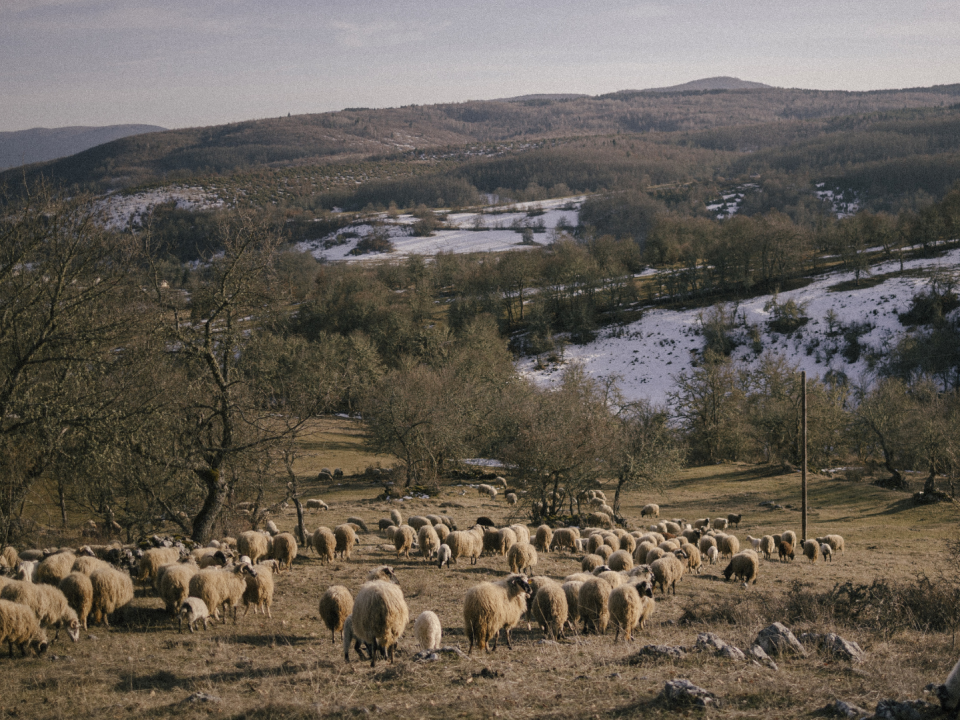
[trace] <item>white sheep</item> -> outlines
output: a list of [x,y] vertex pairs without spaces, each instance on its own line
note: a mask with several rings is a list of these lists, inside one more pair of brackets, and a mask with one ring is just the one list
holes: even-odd
[[740,551],[740,546],[738,538],[732,535],[724,535],[719,541],[718,548],[722,557],[727,556],[731,557]]
[[293,561],[297,555],[298,548],[296,540],[293,534],[284,532],[275,535],[271,555],[272,558],[278,561],[280,570],[291,568]]
[[191,562],[175,563],[161,567],[158,572],[158,594],[165,604],[167,611],[173,614],[178,613],[184,601],[189,595],[189,589],[190,579],[200,570],[199,566]]
[[512,492],[505,494],[505,499],[508,505],[514,506],[518,504],[518,498],[516,494]]
[[439,648],[442,635],[442,629],[439,617],[433,612],[428,610],[421,613],[416,619],[414,623],[414,634],[422,651],[431,651]]
[[455,564],[458,558],[462,557],[469,558],[472,564],[476,564],[476,562],[482,552],[483,546],[483,538],[482,531],[476,527],[466,531],[453,531],[447,537],[445,542],[451,548],[451,562]]
[[823,557],[824,561],[832,561],[832,549],[830,545],[826,543],[822,543],[820,546],[820,552]]
[[409,613],[402,591],[398,585],[383,581],[374,581],[363,584],[355,598],[352,616],[352,634],[371,647],[371,666],[375,667],[378,649],[382,649],[393,663],[397,645],[407,625]]
[[616,628],[615,643],[619,640],[620,631],[624,632],[626,641],[630,641],[632,637],[632,631],[636,627],[643,629],[647,621],[654,611],[656,603],[653,599],[653,588],[650,582],[646,580],[625,584],[613,589],[608,600],[610,620]]
[[246,590],[244,575],[257,573],[247,563],[243,562],[230,569],[225,570],[217,569],[200,570],[191,578],[189,586],[190,596],[199,598],[206,603],[209,613],[216,619],[220,619],[220,607],[224,610],[223,623],[226,623],[227,617],[232,609],[234,622],[237,623],[237,608]]
[[707,549],[706,555],[711,565],[716,564],[719,558],[719,552],[716,546],[712,546]]
[[320,557],[321,564],[324,565],[334,560],[337,541],[335,535],[329,528],[321,526],[311,536],[311,545]]
[[86,630],[88,616],[92,607],[93,597],[93,589],[88,575],[78,572],[72,572],[60,582],[58,587],[64,595],[68,603],[76,613],[80,627]]
[[444,543],[439,546],[437,553],[438,562],[438,566],[441,570],[446,563],[449,566],[451,559],[451,551],[450,546]]
[[726,568],[724,569],[723,574],[728,582],[733,575],[743,582],[745,586],[749,584],[756,584],[757,580],[759,565],[759,559],[755,552],[751,551],[744,551],[734,555]]
[[436,532],[441,543],[445,542],[447,537],[451,531],[450,527],[445,523],[440,523],[434,526],[434,531]]
[[417,543],[424,560],[428,561],[434,557],[441,543],[440,539],[433,525],[426,525],[421,527],[417,534]]
[[349,590],[341,585],[334,585],[327,588],[321,597],[319,603],[319,614],[324,623],[331,632],[332,642],[336,643],[336,633],[340,631],[342,639],[344,635],[344,627],[346,620],[351,614],[353,610],[354,600]]
[[101,568],[93,572],[90,577],[93,593],[93,600],[91,611],[93,622],[98,623],[102,621],[105,626],[109,626],[108,616],[133,600],[134,592],[132,580],[129,575],[111,567],[112,568]]
[[776,547],[773,536],[769,535],[764,535],[760,540],[760,551],[766,560],[770,560],[772,553],[775,551]]
[[207,606],[200,598],[194,597],[186,597],[182,603],[178,614],[179,618],[178,632],[182,633],[182,627],[185,620],[190,631],[193,634],[198,623],[202,623],[205,631],[211,621]]
[[762,538],[755,538],[748,534],[747,539],[749,540],[754,551],[759,552],[761,551],[760,545],[761,545]]
[[510,548],[507,557],[511,573],[523,573],[531,571],[538,562],[538,557],[537,552],[533,545],[528,543],[524,544],[517,543]]
[[[527,598],[532,589],[524,575],[515,574],[495,583],[485,582],[471,588],[467,592],[464,603],[464,625],[469,644],[468,654],[471,654],[474,646],[489,652],[496,649],[496,639],[501,629],[505,629],[507,646],[512,649],[510,641],[510,630],[520,622],[527,607]],[[492,639],[492,648],[488,646]]]
[[517,523],[508,526],[515,536],[516,542],[521,543],[530,543],[530,532],[528,526]]
[[553,530],[548,525],[542,524],[537,529],[535,535],[535,540],[534,545],[539,552],[549,552],[550,547],[553,539]]
[[659,584],[664,596],[671,587],[675,596],[676,594],[676,583],[682,579],[684,572],[684,568],[683,563],[673,553],[667,554],[651,563],[649,563],[654,577],[654,587]]
[[24,658],[28,647],[37,655],[44,653],[48,645],[46,634],[42,629],[35,613],[28,607],[22,604],[0,599],[0,643],[8,642],[10,657],[13,657],[13,649],[14,645],[18,646]]
[[539,585],[534,594],[531,603],[531,614],[545,634],[548,639],[557,639],[563,637],[563,629],[567,622],[569,612],[566,592],[559,583],[549,580]]
[[845,541],[841,535],[832,534],[816,539],[819,544],[828,544],[833,551],[839,551],[842,555],[844,552]]
[[67,551],[55,553],[49,556],[39,563],[36,574],[37,582],[44,583],[55,586],[59,585],[59,582],[71,572],[73,565],[77,558],[73,552]]
[[579,590],[578,599],[578,606],[580,618],[583,622],[584,633],[591,630],[601,635],[605,634],[606,629],[609,622],[609,598],[613,589],[607,581],[599,577],[592,577],[583,583]]
[[274,583],[273,576],[274,572],[279,572],[279,561],[274,559],[257,565],[255,573],[244,573],[245,588],[242,597],[245,609],[244,618],[248,612],[252,605],[255,613],[261,612],[272,619],[272,606],[274,591]]
[[0,565],[10,568],[16,568],[21,559],[15,547],[9,546],[5,546],[0,554]]
[[649,516],[655,518],[659,518],[660,510],[659,505],[650,503],[644,506],[641,511],[641,517],[645,517]]
[[237,550],[240,555],[244,555],[250,558],[250,562],[256,564],[261,558],[270,556],[270,543],[268,537],[264,534],[260,532],[251,530],[241,533],[237,538]]
[[820,559],[820,544],[814,540],[805,540],[802,548],[804,556],[806,557],[813,563]]
[[352,549],[359,541],[354,528],[349,524],[342,524],[335,527],[334,534],[336,542],[334,552],[335,556],[339,555],[342,559],[347,560],[351,558]]
[[75,643],[79,638],[80,624],[77,613],[69,604],[64,594],[56,587],[43,583],[29,583],[21,581],[11,581],[0,588],[0,598],[28,606],[36,615],[41,626],[57,628],[55,641],[59,635],[59,630],[64,627]]
[[409,559],[410,550],[414,547],[416,540],[416,532],[411,525],[401,525],[398,529],[394,536],[394,545],[396,550],[397,560],[402,556]]
[[306,509],[319,510],[329,510],[327,503],[320,499],[307,499],[305,505]]
[[268,520],[265,524],[265,529],[269,534],[271,536],[276,536],[280,532],[278,527],[273,520]]
[[927,685],[925,689],[936,694],[941,704],[942,711],[950,718],[956,718],[960,709],[960,660],[953,667],[944,684],[940,685],[932,684]]
[[141,582],[145,583],[153,581],[160,567],[180,561],[181,556],[180,549],[173,547],[169,548],[163,547],[157,548],[150,548],[144,551],[139,563],[139,573],[138,578]]
[[486,495],[492,498],[495,498],[497,494],[497,489],[487,484],[481,484],[477,486],[478,493],[481,495]]
[[554,531],[549,546],[551,550],[555,548],[561,551],[566,549],[572,552],[576,552],[576,542],[579,538],[579,533],[573,528],[561,528]]
[[403,524],[402,514],[396,509],[390,509],[390,517],[394,525],[399,526]]
[[632,554],[626,550],[617,550],[607,558],[606,563],[613,571],[623,571],[627,572],[632,569],[634,564]]

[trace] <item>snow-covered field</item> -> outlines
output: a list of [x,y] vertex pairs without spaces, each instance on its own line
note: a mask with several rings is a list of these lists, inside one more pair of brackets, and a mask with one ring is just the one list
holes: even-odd
[[[837,346],[837,339],[828,335],[827,313],[832,309],[838,324],[868,323],[873,327],[859,339],[862,345],[878,350],[892,347],[905,330],[896,315],[908,309],[912,297],[928,283],[926,279],[901,277],[887,280],[873,287],[839,292],[829,291],[832,286],[853,280],[853,273],[838,273],[817,280],[802,289],[780,293],[776,301],[782,305],[789,300],[805,305],[809,322],[790,337],[769,332],[765,327],[770,315],[763,309],[772,296],[756,297],[737,306],[737,314],[761,329],[763,352],[777,353],[807,372],[809,377],[824,376],[831,370],[844,373],[854,383],[870,378],[865,361],[847,363],[840,352],[829,352],[829,348]],[[692,368],[691,361],[704,344],[699,331],[701,313],[705,317],[708,310],[673,311],[657,309],[647,312],[642,319],[623,328],[604,330],[595,342],[584,346],[568,345],[563,354],[564,363],[580,362],[589,374],[599,377],[617,376],[620,388],[628,400],[647,399],[658,404],[666,403],[668,395],[675,387],[675,376]],[[953,272],[960,270],[960,250],[954,250],[939,259],[907,261],[905,269],[940,269]],[[533,358],[519,362],[519,371],[542,385],[550,385],[559,378],[560,366],[537,371]],[[734,351],[734,359],[753,366],[759,357],[746,345]],[[899,271],[899,262],[890,262],[873,267],[872,274],[877,275]]]
[[128,195],[115,194],[107,196],[98,202],[98,210],[103,213],[105,225],[111,229],[123,229],[132,223],[137,224],[149,211],[152,206],[175,201],[179,209],[204,210],[223,206],[224,202],[215,194],[198,187],[187,187],[173,186],[160,189]]
[[[578,222],[578,209],[585,198],[579,196],[538,202],[520,203],[510,206],[511,212],[458,213],[447,215],[446,223],[451,229],[437,230],[432,237],[415,237],[410,234],[410,227],[417,221],[412,215],[401,215],[395,218],[380,217],[394,247],[393,253],[373,253],[361,255],[349,255],[361,239],[375,230],[369,222],[351,226],[339,232],[355,232],[359,237],[347,240],[344,244],[327,247],[323,245],[335,238],[336,234],[300,243],[298,249],[330,262],[338,261],[363,262],[399,259],[412,255],[433,255],[441,252],[456,253],[493,252],[530,249],[535,246],[522,244],[521,227],[543,228],[544,232],[534,232],[534,242],[541,245],[549,243],[551,232],[560,227],[574,228]],[[530,215],[541,210],[542,214]]]

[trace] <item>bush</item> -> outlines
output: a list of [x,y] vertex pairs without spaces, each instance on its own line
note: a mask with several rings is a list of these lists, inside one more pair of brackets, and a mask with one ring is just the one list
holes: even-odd
[[806,303],[797,304],[794,300],[790,299],[786,303],[780,304],[776,296],[764,305],[764,310],[770,312],[771,316],[768,325],[769,331],[781,334],[788,334],[793,332],[809,322],[809,318],[805,315],[806,309]]

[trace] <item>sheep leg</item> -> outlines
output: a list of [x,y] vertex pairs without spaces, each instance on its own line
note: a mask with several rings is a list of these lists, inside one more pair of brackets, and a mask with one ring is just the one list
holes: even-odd
[[371,668],[375,668],[377,651],[378,647],[377,639],[375,637],[372,642],[371,659]]

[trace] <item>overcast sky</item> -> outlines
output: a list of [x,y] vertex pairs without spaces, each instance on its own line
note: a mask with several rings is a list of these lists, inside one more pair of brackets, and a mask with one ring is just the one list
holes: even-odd
[[721,74],[782,87],[854,90],[901,88],[960,82],[960,7],[955,0],[600,0],[517,1],[399,0],[0,0],[0,132],[40,127],[145,123],[174,128],[355,107],[384,107],[497,98],[536,93],[600,93],[667,86]]

